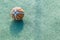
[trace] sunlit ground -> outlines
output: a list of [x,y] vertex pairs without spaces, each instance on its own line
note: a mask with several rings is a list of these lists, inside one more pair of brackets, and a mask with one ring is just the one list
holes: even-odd
[[[0,0],[0,40],[60,40],[60,0]],[[13,21],[11,17],[10,16],[11,9],[14,7],[17,7],[15,6],[22,7],[24,10],[24,15],[25,13],[23,20],[21,21]]]

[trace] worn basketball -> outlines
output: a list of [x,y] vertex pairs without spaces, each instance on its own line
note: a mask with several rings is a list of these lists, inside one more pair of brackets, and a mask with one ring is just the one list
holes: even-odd
[[11,11],[11,17],[15,20],[22,20],[24,16],[24,10],[20,7],[14,7]]

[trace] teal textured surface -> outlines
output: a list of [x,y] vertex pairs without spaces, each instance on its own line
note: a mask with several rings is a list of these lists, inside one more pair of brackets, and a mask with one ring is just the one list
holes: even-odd
[[[0,40],[60,40],[60,0],[0,0]],[[11,9],[14,7],[18,6],[16,7],[22,7],[24,9],[24,13],[25,15],[22,21],[13,21],[10,15]]]

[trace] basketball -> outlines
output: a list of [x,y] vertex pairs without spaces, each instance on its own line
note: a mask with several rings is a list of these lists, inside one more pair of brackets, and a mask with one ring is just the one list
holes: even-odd
[[24,16],[24,10],[20,7],[14,7],[13,9],[12,7],[11,14],[12,19],[17,20],[22,20]]

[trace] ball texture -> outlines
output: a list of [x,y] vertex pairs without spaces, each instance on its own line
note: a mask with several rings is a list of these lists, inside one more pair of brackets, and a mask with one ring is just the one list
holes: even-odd
[[11,11],[11,17],[15,20],[22,20],[24,16],[24,10],[20,7],[14,7]]

